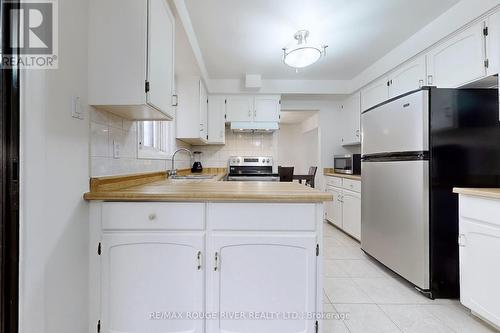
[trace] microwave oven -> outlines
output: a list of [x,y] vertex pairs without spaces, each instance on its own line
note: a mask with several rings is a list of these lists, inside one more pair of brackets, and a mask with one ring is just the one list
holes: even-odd
[[361,154],[353,154],[351,155],[334,155],[334,171],[337,173],[356,175],[361,175]]

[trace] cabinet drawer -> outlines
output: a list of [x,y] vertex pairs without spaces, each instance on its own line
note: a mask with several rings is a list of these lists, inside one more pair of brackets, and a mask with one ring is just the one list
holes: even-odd
[[460,216],[466,218],[474,220],[489,223],[500,227],[500,199],[485,198],[473,196],[464,195],[460,195],[459,200],[459,212]]
[[337,177],[327,176],[326,179],[326,184],[330,186],[337,187],[341,187],[342,185],[342,178]]
[[361,192],[361,182],[356,180],[347,179],[343,179],[343,182],[342,187],[345,189],[356,192]]
[[263,204],[243,203],[214,203],[208,205],[208,228],[215,230],[238,230],[261,231],[271,231],[275,230],[280,231],[314,231],[316,228],[316,204]]
[[102,223],[103,229],[128,230],[200,230],[204,229],[205,204],[201,203],[112,203],[103,203],[102,210]]

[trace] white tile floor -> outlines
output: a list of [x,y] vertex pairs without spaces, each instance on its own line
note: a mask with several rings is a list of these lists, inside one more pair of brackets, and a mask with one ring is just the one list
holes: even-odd
[[[472,316],[468,310],[455,300],[429,300],[418,293],[407,283],[367,256],[361,251],[359,243],[326,222],[324,238],[324,312],[340,314],[334,319],[324,321],[324,333],[335,333],[339,332],[360,333],[404,332],[421,333],[435,333],[444,332],[469,333],[498,332],[478,319]],[[342,316],[346,319],[337,319]]]

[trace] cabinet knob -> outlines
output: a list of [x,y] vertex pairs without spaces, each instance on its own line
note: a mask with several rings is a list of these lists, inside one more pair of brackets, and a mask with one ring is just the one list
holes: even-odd
[[148,217],[149,220],[152,221],[156,220],[157,216],[155,213],[151,213]]

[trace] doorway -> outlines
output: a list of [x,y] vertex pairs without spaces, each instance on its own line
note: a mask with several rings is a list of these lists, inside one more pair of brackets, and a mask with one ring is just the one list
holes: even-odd
[[[0,333],[7,333],[18,332],[19,279],[19,148],[20,136],[19,117],[20,113],[19,94],[19,68],[5,68],[2,61],[0,65],[0,142],[0,154],[1,158],[0,167],[0,177],[1,181],[0,192],[0,250]],[[0,0],[1,48],[1,55],[12,55],[11,48],[13,36],[18,36],[19,26],[11,22],[11,16],[5,5],[7,1]],[[8,3],[10,10],[19,8],[19,2],[9,1]]]

